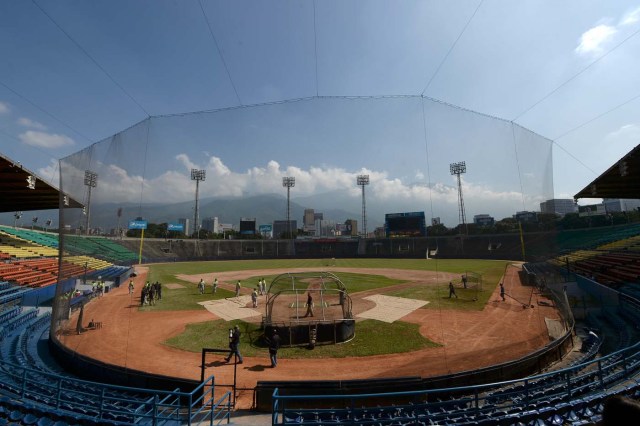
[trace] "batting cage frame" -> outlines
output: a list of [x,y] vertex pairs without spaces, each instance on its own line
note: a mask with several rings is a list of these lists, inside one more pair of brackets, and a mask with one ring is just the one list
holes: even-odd
[[[276,276],[271,282],[267,291],[266,314],[263,320],[264,336],[270,336],[275,328],[281,338],[281,346],[302,346],[307,345],[312,348],[317,344],[334,344],[347,342],[355,337],[355,323],[352,312],[352,301],[344,284],[337,276],[329,272],[313,272],[285,273]],[[313,301],[311,307],[307,304],[308,299]]]

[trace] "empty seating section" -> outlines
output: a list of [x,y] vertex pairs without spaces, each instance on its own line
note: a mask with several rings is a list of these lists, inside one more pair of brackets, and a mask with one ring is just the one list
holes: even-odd
[[558,239],[563,240],[562,247],[574,250],[568,251],[549,260],[550,264],[564,269],[568,265],[572,271],[596,280],[600,283],[618,288],[626,283],[640,283],[640,225],[635,224],[630,226],[602,228],[590,231],[566,231],[559,234],[564,236]]
[[0,225],[0,231],[24,239],[40,245],[48,247],[57,248],[58,246],[58,235],[55,233],[47,233],[36,231],[20,228],[14,228]]
[[86,265],[88,269],[93,270],[99,270],[111,267],[113,264],[109,262],[88,256],[65,256],[64,259],[65,261],[73,264],[82,266]]
[[73,254],[82,255],[88,255],[116,263],[131,263],[137,260],[137,255],[116,242],[106,238],[98,237],[65,236],[65,250]]
[[19,237],[13,235],[4,231],[0,230],[0,252],[7,254],[14,258],[34,258],[46,256],[58,256],[58,249],[34,243],[29,240]]

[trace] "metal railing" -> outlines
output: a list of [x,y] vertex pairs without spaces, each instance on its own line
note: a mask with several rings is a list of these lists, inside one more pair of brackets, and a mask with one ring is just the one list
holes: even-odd
[[[599,359],[565,369],[522,379],[482,385],[425,390],[380,393],[327,395],[282,395],[276,388],[272,396],[272,425],[302,423],[306,425],[323,424],[330,420],[348,424],[352,422],[362,423],[370,420],[379,423],[414,419],[417,413],[426,413],[430,419],[437,421],[440,415],[452,416],[466,414],[524,409],[531,404],[563,401],[567,402],[578,398],[605,393],[622,380],[632,377],[640,372],[640,342]],[[335,408],[316,408],[328,403]]]
[[230,421],[231,405],[231,392],[227,392],[216,400],[214,394],[214,377],[210,376],[190,392],[182,392],[178,389],[171,391],[154,390],[103,384],[76,379],[4,362],[0,366],[0,392],[11,394],[44,407],[71,413],[79,418],[84,418],[129,423],[143,422],[158,425],[177,422],[188,425],[207,423],[211,425]]

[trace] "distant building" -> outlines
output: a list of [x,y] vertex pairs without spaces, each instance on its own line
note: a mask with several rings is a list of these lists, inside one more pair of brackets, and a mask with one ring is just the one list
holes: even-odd
[[607,212],[603,203],[599,203],[601,204],[597,204],[589,205],[579,206],[579,217],[596,216],[604,216]]
[[313,235],[315,232],[315,214],[314,209],[305,209],[304,211],[303,222],[303,231],[306,233]]
[[336,222],[329,220],[320,219],[315,221],[315,225],[316,231],[315,235],[321,237],[336,237]]
[[640,199],[603,199],[603,203],[605,207],[606,212],[610,213],[613,212],[622,212],[637,211],[640,207]]
[[184,234],[188,236],[189,234],[190,236],[190,220],[187,218],[179,218],[178,221],[179,224],[183,225],[184,229]]
[[357,236],[358,234],[358,224],[357,220],[351,219],[345,220],[345,224],[347,228],[348,235],[353,236]]
[[537,212],[524,211],[520,211],[515,214],[514,217],[517,222],[537,222],[538,218],[537,217]]
[[540,203],[540,209],[541,213],[559,214],[563,216],[569,213],[575,213],[579,211],[577,205],[573,199],[552,199],[544,202]]
[[218,233],[223,233],[224,238],[226,239],[226,233],[233,230],[233,225],[231,224],[227,224],[221,223],[219,224]]
[[217,217],[212,217],[210,218],[206,218],[202,220],[202,229],[206,230],[213,233],[219,233],[219,222]]
[[282,238],[287,236],[291,234],[295,234],[297,231],[297,220],[291,220],[290,223],[286,220],[277,220],[273,222],[273,237],[279,239],[277,238]]
[[494,217],[493,217],[488,214],[477,214],[479,215],[474,215],[474,216],[473,220],[475,225],[482,227],[494,226],[495,221]]

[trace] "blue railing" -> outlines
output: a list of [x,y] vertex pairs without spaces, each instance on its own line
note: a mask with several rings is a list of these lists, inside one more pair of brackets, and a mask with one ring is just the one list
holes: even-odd
[[168,424],[220,424],[225,421],[229,423],[231,410],[231,392],[227,392],[216,400],[214,394],[214,377],[210,377],[190,392],[154,390],[103,384],[75,379],[3,362],[0,366],[0,391],[43,406],[72,413],[80,418],[85,418],[125,423],[151,422],[155,425]]
[[[602,358],[572,367],[524,379],[481,385],[450,388],[383,393],[326,395],[281,395],[277,388],[272,395],[272,425],[291,424],[320,425],[328,422],[349,423],[356,422],[360,423],[411,420],[420,414],[434,421],[457,415],[482,414],[499,410],[505,412],[525,409],[532,404],[540,403],[552,406],[556,403],[567,403],[574,399],[604,394],[622,380],[632,377],[640,372],[640,342]],[[339,408],[317,408],[328,404]]]

